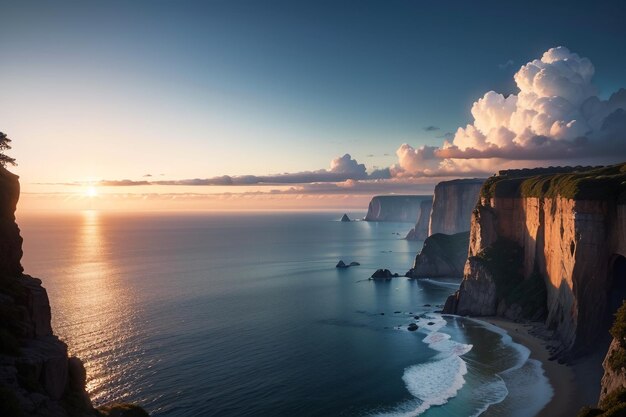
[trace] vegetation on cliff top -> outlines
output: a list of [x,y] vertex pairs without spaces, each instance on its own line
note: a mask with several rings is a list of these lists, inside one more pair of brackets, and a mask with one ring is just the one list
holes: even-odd
[[613,371],[618,371],[626,367],[626,303],[623,303],[621,307],[617,311],[615,315],[615,320],[609,332],[619,344],[619,348],[612,352],[608,359],[608,364]]
[[0,132],[0,166],[5,167],[7,164],[12,165],[16,165],[15,159],[8,156],[2,152],[6,150],[11,149],[10,143],[11,141],[5,133]]
[[547,295],[545,283],[543,276],[536,272],[525,280],[523,276],[523,249],[511,240],[500,238],[489,247],[480,252],[477,256],[491,273],[496,287],[496,295],[498,302],[503,300],[507,306],[519,305],[522,310],[522,316],[531,319],[540,319],[545,313],[546,309]]
[[561,197],[582,200],[604,200],[616,198],[619,203],[626,203],[626,163],[603,167],[560,167],[501,171],[498,175],[490,177],[484,184],[481,190],[481,196],[485,198],[500,197],[531,197],[548,198]]

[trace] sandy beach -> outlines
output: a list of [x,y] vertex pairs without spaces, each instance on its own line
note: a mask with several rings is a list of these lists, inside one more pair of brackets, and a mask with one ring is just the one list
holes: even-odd
[[602,373],[600,353],[588,356],[570,365],[565,365],[549,360],[550,354],[547,348],[547,341],[540,337],[533,334],[533,330],[538,327],[534,324],[517,323],[498,317],[488,317],[481,320],[497,326],[507,331],[514,341],[528,347],[531,352],[530,357],[542,362],[543,368],[554,390],[554,395],[551,401],[540,412],[536,417],[575,417],[582,406],[596,403],[599,394],[600,380]]

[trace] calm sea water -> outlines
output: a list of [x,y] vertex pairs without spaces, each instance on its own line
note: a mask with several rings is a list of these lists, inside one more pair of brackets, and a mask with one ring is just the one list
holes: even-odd
[[[96,405],[114,401],[138,402],[157,416],[457,416],[487,415],[492,416],[532,416],[550,399],[551,390],[538,362],[528,359],[528,351],[497,329],[476,321],[435,314],[447,296],[458,287],[458,280],[408,280],[403,277],[379,283],[366,279],[379,267],[405,273],[422,244],[401,239],[412,225],[399,223],[337,222],[342,213],[199,213],[107,214],[89,210],[70,215],[20,215],[18,219],[24,239],[24,265],[27,273],[42,278],[51,298],[54,331],[68,344],[71,353],[82,358],[88,371],[88,389]],[[339,271],[334,266],[340,260],[361,262],[361,266]],[[405,327],[415,321],[421,329],[409,333]],[[365,213],[348,213],[361,218]]]

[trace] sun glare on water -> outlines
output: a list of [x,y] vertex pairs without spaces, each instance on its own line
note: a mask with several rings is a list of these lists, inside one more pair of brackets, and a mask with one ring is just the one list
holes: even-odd
[[92,186],[89,186],[86,191],[86,195],[89,197],[94,197],[98,195],[98,193],[96,187]]

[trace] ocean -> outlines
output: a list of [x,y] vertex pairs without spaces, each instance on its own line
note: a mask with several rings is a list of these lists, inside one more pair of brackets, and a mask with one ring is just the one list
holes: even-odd
[[[83,359],[88,373],[87,388],[95,405],[121,401],[138,403],[158,417],[215,416],[479,416],[533,417],[553,395],[540,363],[528,358],[529,351],[495,327],[479,321],[437,314],[447,296],[459,287],[459,279],[439,279],[372,281],[367,278],[380,267],[402,274],[409,269],[423,242],[403,241],[411,223],[339,222],[342,212],[131,213],[126,214],[86,211],[69,214],[18,214],[18,220],[24,239],[24,266],[27,274],[42,278],[50,296],[54,330],[68,345],[70,353]],[[362,264],[348,269],[334,268],[338,260]],[[408,332],[407,324],[414,322],[420,326],[416,332]],[[365,213],[348,213],[351,218],[362,218]]]

